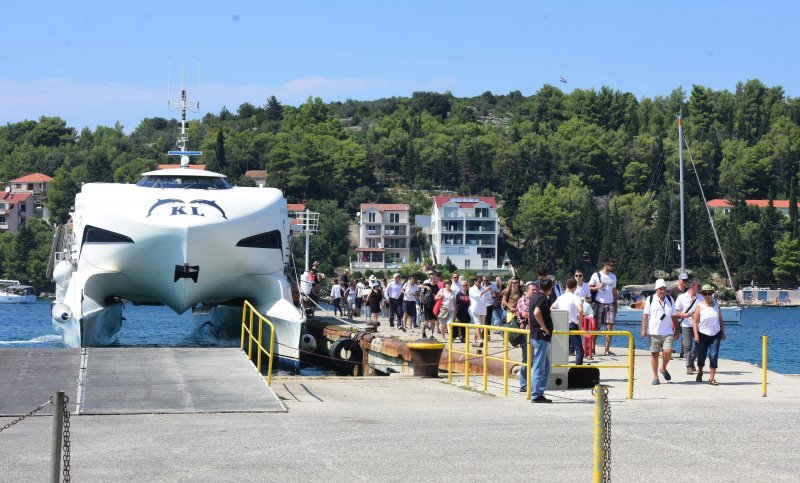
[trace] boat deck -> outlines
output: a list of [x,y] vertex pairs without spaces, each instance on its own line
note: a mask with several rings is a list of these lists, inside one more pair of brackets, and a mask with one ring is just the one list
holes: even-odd
[[[3,389],[3,396],[0,400],[0,416],[24,414],[46,401],[57,391],[64,391],[69,398],[69,409],[74,414],[127,414],[249,412],[279,412],[287,410],[241,350],[234,348],[105,348],[71,349],[13,348],[0,350],[0,385]],[[42,412],[51,414],[53,406],[47,405]]]

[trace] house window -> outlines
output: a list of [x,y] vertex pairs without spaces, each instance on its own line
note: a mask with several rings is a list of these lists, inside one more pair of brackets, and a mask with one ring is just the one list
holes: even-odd
[[470,267],[470,260],[468,259],[464,261],[465,265],[464,263],[465,269],[471,268]]
[[389,222],[392,223],[399,223],[400,219],[400,214],[398,213],[390,213],[389,216]]
[[489,216],[489,208],[475,208],[475,217],[478,218],[488,218]]
[[21,203],[20,206],[20,212],[24,213],[26,212],[27,204],[25,203]]
[[484,259],[482,262],[482,265],[483,269],[487,269],[488,267],[488,260]]
[[373,212],[371,212],[367,214],[367,221],[370,222],[375,222],[375,213]]
[[6,223],[6,219],[5,216],[0,216],[0,224],[4,224]]
[[378,239],[376,238],[371,238],[367,240],[368,244],[368,248],[378,248]]

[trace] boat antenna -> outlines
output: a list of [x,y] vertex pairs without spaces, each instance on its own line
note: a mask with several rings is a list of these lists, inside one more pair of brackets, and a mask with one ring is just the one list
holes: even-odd
[[682,112],[679,112],[678,119],[679,154],[679,186],[680,208],[680,273],[685,273],[685,243],[684,220],[684,173],[683,150],[683,133]]
[[[199,101],[191,101],[187,100],[185,84],[185,68],[183,63],[181,67],[182,73],[181,98],[179,101],[168,100],[168,107],[170,111],[180,108],[181,112],[181,134],[176,144],[177,150],[168,151],[168,155],[180,156],[180,168],[189,168],[190,159],[189,156],[202,155],[202,151],[193,151],[187,150],[188,142],[188,136],[186,132],[186,115],[187,109],[193,112],[199,112]],[[198,63],[198,78],[199,76],[199,61]],[[169,79],[168,81],[168,93],[169,91]],[[199,77],[198,79],[198,89],[199,87]]]

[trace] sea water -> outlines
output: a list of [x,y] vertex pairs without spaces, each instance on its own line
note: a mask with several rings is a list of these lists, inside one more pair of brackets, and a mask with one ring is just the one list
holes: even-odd
[[[759,308],[744,308],[741,325],[730,325],[726,327],[727,340],[721,343],[720,357],[748,362],[760,365],[762,358],[762,335],[769,335],[769,370],[786,374],[800,374],[800,352],[794,346],[800,342],[800,308]],[[179,316],[166,307],[138,306],[126,304],[122,329],[119,335],[119,345],[123,347],[239,347],[239,338],[218,339],[208,334],[194,332],[190,311]],[[50,316],[50,302],[40,301],[34,304],[0,304],[0,350],[7,347],[63,347],[61,339],[53,329]],[[620,325],[618,329],[631,331],[635,338],[637,350],[647,350],[648,344],[640,335],[640,327],[636,325]],[[615,337],[613,343],[615,347],[627,347],[627,338]],[[314,376],[316,370],[311,368],[300,372]],[[602,341],[598,340],[598,348],[602,347]]]

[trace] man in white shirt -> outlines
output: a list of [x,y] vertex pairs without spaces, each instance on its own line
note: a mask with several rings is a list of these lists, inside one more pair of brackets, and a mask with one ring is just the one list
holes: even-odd
[[[558,297],[551,307],[553,309],[568,310],[569,326],[569,330],[580,330],[584,314],[583,311],[583,299],[576,294],[577,281],[573,278],[569,278],[566,284],[566,291]],[[570,348],[574,350],[576,357],[575,364],[579,365],[583,363],[584,352],[583,350],[582,337],[578,335],[570,335],[569,340]]]
[[394,327],[395,314],[397,317],[397,325],[399,328],[402,324],[402,316],[403,318],[402,305],[403,285],[400,274],[396,272],[391,283],[387,284],[385,296],[389,303],[389,319],[390,327]]
[[577,295],[585,300],[590,298],[591,292],[588,283],[585,283],[584,278],[584,274],[582,270],[576,269],[574,272],[574,278],[576,279],[577,285],[575,292]]
[[641,334],[643,338],[649,337],[649,343],[651,355],[651,365],[653,373],[653,385],[660,384],[658,367],[659,353],[663,351],[662,368],[661,373],[666,381],[672,380],[666,366],[671,359],[673,342],[674,343],[677,324],[677,318],[675,314],[674,303],[671,298],[667,296],[666,284],[664,279],[658,279],[655,284],[656,294],[648,297],[645,302],[642,319],[642,330]]
[[676,316],[679,318],[680,324],[682,347],[682,351],[685,357],[687,374],[693,374],[696,369],[695,364],[697,353],[693,338],[692,316],[696,307],[696,303],[703,301],[698,299],[699,285],[699,280],[693,278],[688,284],[688,290],[678,296],[675,305]]
[[330,295],[331,299],[331,303],[334,309],[334,315],[337,315],[339,312],[343,317],[344,313],[341,305],[341,301],[343,294],[343,289],[339,282],[334,282],[331,289]]
[[[604,260],[604,266],[603,270],[592,275],[589,284],[590,291],[596,292],[594,312],[597,326],[600,329],[604,323],[607,330],[613,330],[618,305],[617,280],[616,276],[612,273],[615,268],[615,261],[609,257]],[[609,356],[616,355],[610,351],[612,336],[605,336],[605,350],[604,355]]]

